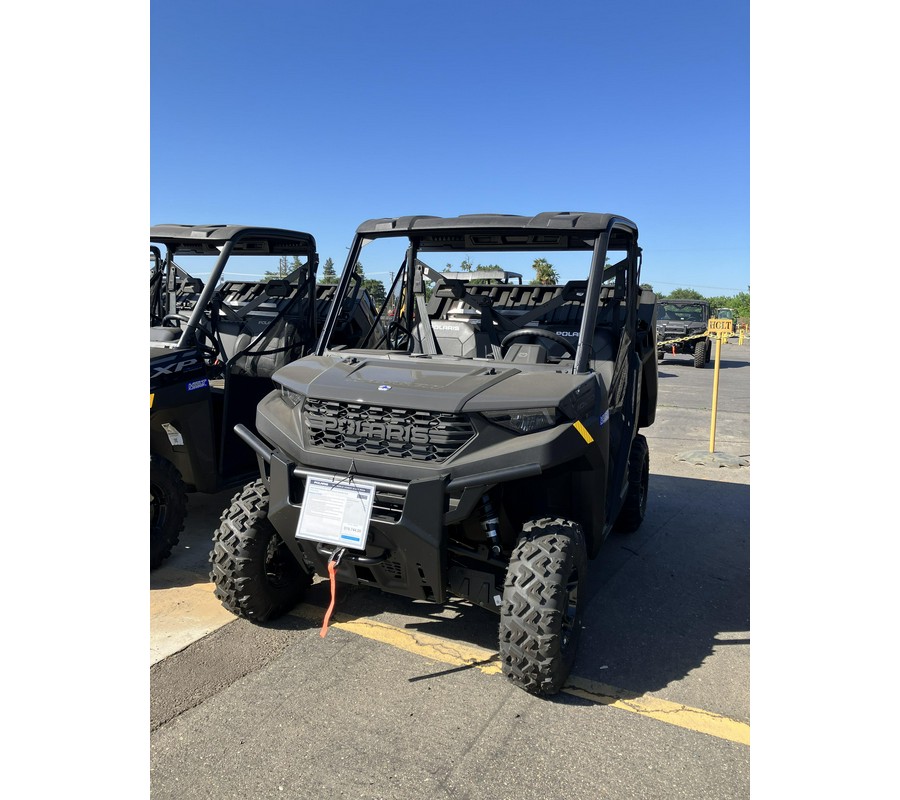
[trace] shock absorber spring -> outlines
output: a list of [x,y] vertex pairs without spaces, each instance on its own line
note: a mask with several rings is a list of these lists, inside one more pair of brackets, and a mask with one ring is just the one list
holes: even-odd
[[490,543],[491,556],[499,556],[501,552],[500,540],[498,531],[499,519],[495,513],[488,494],[484,494],[482,498],[484,513],[482,520],[482,526],[487,536]]

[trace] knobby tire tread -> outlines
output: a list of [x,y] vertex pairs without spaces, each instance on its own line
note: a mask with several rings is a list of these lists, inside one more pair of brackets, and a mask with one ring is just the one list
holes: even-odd
[[532,694],[553,695],[562,688],[574,661],[580,630],[580,603],[576,608],[574,625],[565,644],[563,640],[563,621],[567,603],[566,585],[576,569],[580,587],[584,583],[587,567],[586,547],[583,532],[578,524],[561,518],[533,520],[524,526],[522,536],[512,554],[506,578],[501,609],[500,641],[499,648],[503,672],[511,681]]
[[[210,554],[210,578],[214,585],[214,593],[226,609],[240,617],[256,623],[262,623],[282,615],[301,601],[312,581],[312,575],[296,561],[267,518],[268,494],[262,479],[247,485],[233,497],[230,507],[221,514],[220,525],[214,535],[213,548]],[[288,577],[283,585],[274,585],[266,574],[266,559],[268,548],[273,541],[283,554]]]
[[642,523],[646,512],[647,496],[647,490],[649,479],[649,449],[646,438],[641,434],[636,434],[629,457],[628,470],[628,487],[625,500],[614,525],[616,531],[627,533],[636,531]]
[[187,496],[186,487],[176,467],[170,461],[151,453],[150,475],[151,497],[156,493],[164,498],[164,508],[161,516],[155,524],[151,516],[150,537],[150,570],[157,569],[170,554],[179,540],[180,534],[183,529],[187,511]]

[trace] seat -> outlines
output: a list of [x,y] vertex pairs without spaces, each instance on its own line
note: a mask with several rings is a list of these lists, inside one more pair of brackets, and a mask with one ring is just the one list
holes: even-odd
[[478,350],[478,335],[474,326],[470,323],[459,320],[434,320],[431,324],[439,350],[442,354],[470,358],[476,357]]
[[158,326],[152,326],[150,329],[150,342],[170,342],[177,341],[180,337],[182,333],[181,328]]

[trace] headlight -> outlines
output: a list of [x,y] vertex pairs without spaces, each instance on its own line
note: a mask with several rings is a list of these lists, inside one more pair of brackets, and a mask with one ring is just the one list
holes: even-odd
[[288,389],[282,385],[280,387],[280,394],[282,399],[289,407],[293,408],[300,404],[303,400],[304,396]]
[[532,433],[550,428],[557,424],[559,417],[559,412],[553,407],[514,410],[510,411],[482,412],[483,416],[491,422],[516,432],[525,434]]

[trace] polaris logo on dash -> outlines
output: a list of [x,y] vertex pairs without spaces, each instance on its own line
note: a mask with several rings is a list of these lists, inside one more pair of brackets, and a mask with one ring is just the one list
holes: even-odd
[[383,384],[378,387],[378,391],[387,391],[391,390],[392,386],[385,384]]

